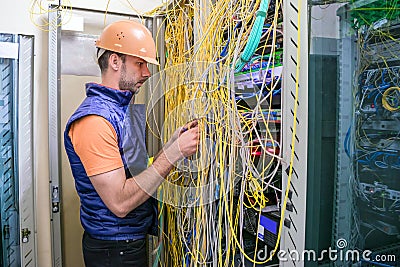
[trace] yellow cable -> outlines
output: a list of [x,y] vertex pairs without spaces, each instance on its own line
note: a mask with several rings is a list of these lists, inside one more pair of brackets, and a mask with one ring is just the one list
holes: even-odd
[[[392,112],[400,110],[400,88],[398,87],[391,87],[387,89],[386,89],[384,93],[382,95],[382,104],[384,108]],[[387,98],[391,98],[395,99],[397,106],[393,106],[393,103],[389,103]]]

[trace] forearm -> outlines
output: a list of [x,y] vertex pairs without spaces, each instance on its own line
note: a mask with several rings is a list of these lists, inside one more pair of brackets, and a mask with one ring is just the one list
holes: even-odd
[[122,167],[115,170],[90,177],[92,183],[106,206],[118,217],[124,217],[134,209],[143,203],[156,192],[157,189],[174,166],[178,160],[193,154],[197,151],[199,138],[197,126],[182,134],[179,139],[172,142],[169,146],[165,146],[162,151],[154,161],[152,165],[144,171],[132,178],[126,179],[124,168]]
[[166,149],[174,142],[170,140],[169,140],[157,154],[153,157],[154,159],[154,161],[153,162],[164,152],[162,151]]
[[161,184],[174,166],[174,164],[181,156],[173,151],[177,151],[173,147],[169,147],[160,151],[157,158],[150,167],[136,176],[130,179],[127,179],[122,189],[119,200],[121,207],[120,209],[122,217],[127,215],[131,211],[143,203],[156,192],[157,189]]

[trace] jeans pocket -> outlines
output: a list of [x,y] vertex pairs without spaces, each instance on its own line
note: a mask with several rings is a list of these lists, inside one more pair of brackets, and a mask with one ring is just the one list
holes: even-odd
[[125,266],[142,267],[148,266],[147,263],[146,241],[145,239],[144,239],[139,239],[141,240],[136,240],[128,243],[121,247],[120,251],[121,261]]
[[109,266],[111,267],[111,250],[104,242],[91,238],[87,235],[84,235],[82,245],[84,259],[85,265],[87,267],[104,267]]

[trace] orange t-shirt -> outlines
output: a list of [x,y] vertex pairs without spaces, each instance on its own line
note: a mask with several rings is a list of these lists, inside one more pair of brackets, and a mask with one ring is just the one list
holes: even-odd
[[71,126],[69,133],[73,146],[83,165],[89,177],[95,175],[107,172],[123,167],[123,164],[119,150],[117,135],[114,128],[107,120],[100,116],[94,115],[88,115],[74,122]]

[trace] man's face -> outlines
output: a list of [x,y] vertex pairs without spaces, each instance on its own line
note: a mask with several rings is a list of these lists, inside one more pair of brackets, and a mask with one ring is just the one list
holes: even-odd
[[147,66],[147,62],[140,58],[132,56],[125,56],[125,61],[122,65],[121,69],[121,73],[119,83],[119,90],[128,90],[134,93],[138,93],[140,88],[145,81],[149,78],[151,74]]

